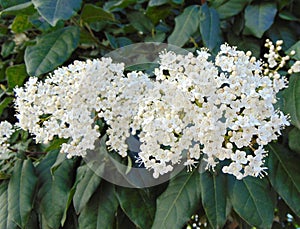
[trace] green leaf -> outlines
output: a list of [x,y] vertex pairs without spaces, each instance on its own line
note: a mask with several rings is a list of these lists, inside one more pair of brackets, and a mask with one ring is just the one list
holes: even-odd
[[283,199],[290,208],[294,211],[296,215],[300,215],[300,168],[299,166],[300,162],[299,157],[295,157],[291,152],[282,146],[278,144],[268,144],[269,154],[268,164],[269,172],[269,179],[273,187],[276,191]]
[[118,208],[118,201],[115,195],[114,187],[115,186],[107,182],[102,182],[100,186],[94,194],[88,203],[79,216],[78,221],[79,225],[79,229],[112,229],[114,222],[115,214]]
[[244,1],[238,0],[228,0],[230,1],[225,1],[224,4],[219,5],[216,9],[219,15],[220,19],[224,19],[239,14],[250,1],[251,0],[242,0]]
[[14,99],[15,98],[9,97],[7,97],[3,99],[0,104],[0,114],[1,116],[3,112],[5,108],[6,108],[11,104]]
[[8,67],[6,70],[6,75],[8,83],[9,88],[12,89],[16,86],[22,86],[24,81],[28,75],[27,76],[26,68],[24,64],[19,64],[21,65],[16,65]]
[[77,214],[81,212],[88,202],[93,194],[100,184],[101,178],[98,174],[103,172],[104,170],[104,165],[100,166],[98,169],[102,171],[100,171],[94,172],[93,170],[89,168],[87,164],[83,164],[85,165],[80,166],[77,170],[75,185],[76,188],[73,200],[74,207]]
[[275,200],[274,195],[271,191],[267,179],[261,179],[252,177],[248,177],[238,180],[232,176],[228,176],[229,185],[228,190],[230,200],[234,209],[239,215],[242,218],[248,223],[253,226],[264,228],[271,228],[274,216],[275,204]]
[[42,218],[43,227],[55,228],[59,228],[63,219],[64,213],[68,202],[69,194],[73,184],[73,164],[74,164],[72,160],[65,160],[52,176],[50,170],[52,166],[55,162],[58,154],[57,152],[52,152],[47,154],[37,167],[36,169],[38,176],[38,185],[39,189],[37,195],[37,200],[39,204],[39,212]]
[[79,10],[81,6],[82,0],[32,0],[32,2],[40,14],[47,22],[53,26],[57,25],[55,24],[60,20],[67,20],[73,16]]
[[287,11],[283,11],[279,13],[279,17],[285,20],[292,21],[298,21],[299,23],[300,19],[293,15],[291,12]]
[[28,16],[24,15],[17,15],[14,20],[11,26],[12,31],[15,33],[21,33],[27,30],[32,27],[29,21],[28,20]]
[[12,54],[15,47],[15,43],[12,41],[7,41],[3,43],[1,47],[1,54],[3,58],[5,58],[9,56],[11,54]]
[[226,212],[227,208],[226,209],[227,202],[226,197],[227,199],[226,179],[225,175],[221,173],[221,174],[216,175],[206,171],[200,175],[200,181],[202,205],[203,205],[206,215],[209,221],[212,228],[222,228],[225,223],[227,218],[228,212]]
[[48,72],[54,69],[58,66],[66,61],[70,56],[72,52],[76,49],[79,42],[79,31],[77,27],[72,26],[57,30],[53,32],[43,36],[38,39],[36,44],[32,46],[28,46],[25,51],[25,62],[28,74],[31,76],[37,76]]
[[299,41],[296,43],[286,51],[286,54],[291,54],[289,53],[293,50],[297,51],[296,52],[295,56],[294,54],[293,57],[294,59],[299,60],[300,60],[300,41]]
[[220,48],[219,47],[223,40],[222,35],[222,33],[220,27],[220,22],[218,14],[216,10],[207,6],[207,4],[205,4],[201,6],[200,13],[200,31],[203,41],[204,45],[212,51],[216,48]]
[[270,29],[266,32],[266,36],[270,38],[271,38],[271,40],[275,42],[278,40],[283,40],[283,44],[282,46],[283,50],[285,50],[289,49],[292,45],[296,43],[298,39],[297,38],[296,34],[293,28],[284,22],[275,22]]
[[0,12],[0,15],[32,15],[35,11],[34,7],[31,1],[23,3],[19,3],[21,4],[10,6],[12,7],[7,8]]
[[135,29],[144,33],[148,33],[151,32],[154,27],[153,23],[151,21],[144,13],[140,12],[133,12],[127,16],[130,23]]
[[103,21],[115,21],[114,15],[112,13],[108,12],[103,9],[92,4],[85,4],[82,10],[81,15],[81,20],[87,23]]
[[199,21],[199,13],[198,15],[199,10],[199,6],[193,5],[184,9],[184,12],[175,18],[175,27],[173,31],[169,37],[168,38],[168,43],[181,47],[187,42],[196,31],[198,29]]
[[288,137],[289,142],[288,142],[290,149],[291,149],[296,152],[300,153],[300,140],[299,142],[300,136],[300,130],[297,128],[295,127],[289,132]]
[[140,228],[151,228],[154,219],[155,211],[155,198],[150,194],[148,189],[136,189],[130,188],[118,187],[116,192],[120,205],[122,209],[135,225]]
[[14,167],[13,173],[10,179],[8,186],[8,218],[12,218],[12,219],[19,227],[24,228],[29,218],[31,212],[33,208],[33,202],[35,194],[35,188],[37,183],[37,179],[32,162],[31,160],[26,160],[24,161],[18,160]]
[[15,6],[21,4],[26,3],[30,0],[0,0],[0,4],[3,8],[7,8]]
[[191,216],[199,206],[200,202],[200,175],[196,169],[188,174],[185,170],[178,174],[175,178],[171,179],[167,188],[159,197],[157,200],[157,208],[152,229],[160,228],[181,228],[184,224]]
[[268,2],[262,2],[262,3],[255,5],[248,5],[245,10],[245,27],[244,34],[248,35],[249,34],[253,35],[259,38],[263,36],[264,32],[270,28],[274,21],[275,16],[277,12],[277,10],[276,3]]
[[118,11],[123,9],[127,7],[127,6],[131,4],[135,4],[136,2],[136,0],[115,0],[113,1],[105,1],[104,7],[103,7],[104,9],[109,11],[110,12]]
[[0,226],[1,229],[13,229],[17,228],[17,226],[12,220],[11,215],[11,213],[9,218],[8,216],[8,182],[4,181],[5,182],[1,182],[0,187]]
[[285,113],[290,115],[290,119],[291,123],[299,129],[300,129],[300,78],[300,74],[299,73],[291,76],[289,80],[289,84],[288,88],[284,90],[284,95],[283,93],[284,100],[284,104],[283,108]]
[[158,6],[165,4],[169,2],[169,0],[150,0],[148,4],[149,7]]

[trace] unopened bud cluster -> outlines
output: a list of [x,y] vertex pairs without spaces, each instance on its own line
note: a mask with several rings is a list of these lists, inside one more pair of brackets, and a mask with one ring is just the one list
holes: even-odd
[[87,150],[93,150],[95,140],[101,137],[97,122],[98,118],[104,120],[108,127],[106,132],[108,139],[106,143],[109,149],[118,153],[123,157],[127,156],[128,148],[127,141],[130,136],[136,136],[141,144],[136,163],[144,164],[145,168],[152,171],[155,178],[171,171],[175,165],[182,162],[191,169],[201,160],[205,161],[207,169],[214,169],[219,162],[228,159],[228,164],[222,168],[222,172],[232,174],[240,179],[246,176],[264,176],[264,159],[267,154],[263,147],[280,135],[280,130],[289,124],[286,115],[273,107],[277,101],[276,93],[287,86],[287,81],[277,70],[285,65],[286,57],[277,56],[280,44],[275,47],[267,42],[270,52],[266,57],[268,61],[267,66],[252,57],[250,52],[246,53],[226,44],[221,45],[220,51],[213,62],[207,49],[200,50],[196,56],[191,53],[182,56],[172,52],[160,53],[160,65],[155,71],[155,80],[149,78],[147,74],[139,72],[124,73],[124,64],[112,63],[111,58],[105,58],[83,62],[77,61],[67,67],[59,68],[43,82],[33,77],[21,88],[16,89],[16,103],[18,126],[34,134],[37,142],[49,142],[56,136],[70,140],[62,145],[61,151],[70,156],[86,156]]

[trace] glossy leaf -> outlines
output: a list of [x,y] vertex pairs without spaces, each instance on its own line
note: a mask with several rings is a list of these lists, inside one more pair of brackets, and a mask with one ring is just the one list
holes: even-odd
[[22,86],[23,84],[23,83],[28,75],[27,76],[26,68],[24,64],[19,64],[21,65],[16,65],[8,67],[6,70],[6,75],[8,83],[9,88],[11,89],[15,87],[16,86]]
[[193,5],[186,8],[185,9],[182,14],[181,14],[175,18],[175,27],[173,31],[169,37],[168,38],[168,43],[181,47],[187,42],[196,31],[198,27],[199,23],[199,14],[198,16],[199,10],[199,6]]
[[244,8],[249,2],[249,0],[239,1],[241,0],[228,0],[230,1],[225,1],[224,4],[219,5],[216,9],[219,15],[220,19],[224,19],[236,15],[241,12]]
[[40,14],[47,22],[53,26],[55,26],[58,21],[61,20],[66,20],[70,18],[80,9],[82,0],[32,0],[32,2]]
[[218,14],[216,10],[207,6],[207,4],[205,4],[201,6],[200,13],[200,31],[203,41],[204,45],[212,51],[216,48],[220,48],[219,47],[223,40],[221,31],[220,26],[220,22]]
[[159,6],[165,4],[169,2],[169,0],[150,0],[148,4],[148,6],[152,7],[155,6]]
[[225,223],[227,218],[228,212],[226,212],[227,208],[227,199],[226,178],[224,174],[220,174],[216,175],[209,172],[205,172],[200,174],[201,184],[200,182],[202,204],[204,208],[207,217],[209,221],[212,228],[222,228]]
[[1,229],[13,229],[17,228],[17,225],[12,221],[11,214],[8,218],[8,192],[7,190],[8,186],[8,182],[4,181],[5,182],[1,182],[0,187],[0,226]]
[[38,39],[36,44],[32,46],[28,46],[25,51],[25,62],[28,74],[31,76],[37,76],[51,71],[58,66],[66,61],[72,53],[77,47],[79,40],[79,32],[78,28],[70,26],[60,29],[48,34],[43,36]]
[[118,206],[118,201],[115,195],[114,187],[111,183],[103,182],[98,190],[94,194],[86,206],[81,213],[78,220],[79,224],[79,229],[104,229],[102,228],[108,229],[113,228],[114,219]]
[[[78,215],[86,205],[89,200],[99,185],[101,180],[101,177],[90,168],[89,168],[87,164],[84,164],[77,169],[77,172],[75,184],[76,186],[73,201],[74,207],[76,211]],[[99,166],[99,170],[103,170],[98,173],[102,173],[104,169],[104,166],[100,167]]]
[[39,190],[37,194],[37,200],[39,203],[39,213],[41,214],[43,227],[55,228],[59,228],[61,224],[67,204],[69,193],[72,187],[73,177],[72,173],[73,171],[73,160],[65,160],[52,176],[50,171],[51,167],[55,162],[58,153],[52,152],[46,155],[46,156],[40,163],[36,168],[38,176],[38,184]]
[[0,3],[0,4],[3,8],[7,8],[22,4],[29,2],[29,0],[1,0]]
[[13,97],[7,97],[3,99],[0,104],[0,115],[3,113],[4,109],[8,107],[12,102],[14,99]]
[[157,202],[156,213],[153,224],[152,229],[160,228],[181,228],[184,224],[191,216],[199,206],[200,202],[200,175],[196,169],[192,172],[187,173],[186,170],[184,170],[171,180],[166,190],[158,197]]
[[140,12],[135,12],[133,13],[132,13],[127,16],[129,20],[131,25],[136,29],[144,33],[151,32],[154,27],[154,26],[149,18],[144,14]]
[[142,190],[144,189],[137,189],[118,187],[116,193],[119,202],[122,209],[135,225],[140,228],[151,228],[153,221],[155,213],[155,198],[150,194],[148,189]]
[[114,15],[112,13],[108,12],[103,9],[92,4],[85,4],[83,8],[81,14],[81,20],[82,20],[87,23],[103,21],[115,21]]
[[268,158],[269,177],[270,181],[273,187],[276,191],[283,199],[290,208],[294,211],[296,215],[300,215],[300,168],[299,166],[300,162],[299,158],[298,158],[282,146],[278,144],[269,144],[269,160]]
[[286,88],[283,95],[284,97],[284,107],[283,107],[286,114],[289,114],[291,118],[290,119],[291,123],[297,127],[299,130],[300,128],[300,78],[300,74],[295,74],[290,77],[289,81],[289,85],[287,89]]
[[299,142],[300,136],[300,130],[297,128],[295,127],[289,132],[288,137],[289,142],[288,142],[290,149],[291,149],[296,152],[300,153],[300,140]]
[[20,3],[16,5],[11,6],[5,9],[0,12],[0,15],[32,15],[35,11],[34,7],[31,1],[26,1],[28,2]]
[[36,177],[33,165],[30,159],[24,161],[18,160],[14,167],[13,173],[8,185],[8,218],[10,218],[21,227],[24,228],[29,218],[31,212],[33,208],[33,202],[35,193],[35,189],[37,181],[37,177]]
[[295,31],[292,28],[292,27],[287,24],[283,22],[275,22],[269,30],[267,31],[266,36],[270,38],[271,40],[275,42],[278,40],[283,40],[283,44],[282,46],[283,50],[287,50],[288,49],[298,41]]
[[248,177],[238,180],[232,176],[228,176],[229,184],[228,191],[231,202],[234,209],[238,214],[242,218],[249,224],[253,226],[264,228],[271,228],[274,216],[273,214],[275,209],[275,199],[273,194],[270,189],[267,179],[260,179],[252,177]]
[[263,36],[264,32],[270,28],[274,21],[275,16],[277,12],[277,10],[276,3],[268,2],[261,2],[260,4],[254,5],[248,5],[245,10],[245,27],[244,34],[250,34],[260,38]]

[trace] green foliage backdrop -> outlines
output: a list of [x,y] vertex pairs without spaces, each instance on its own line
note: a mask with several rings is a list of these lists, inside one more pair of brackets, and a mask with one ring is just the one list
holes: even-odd
[[[292,126],[284,130],[281,138],[268,146],[269,156],[267,162],[269,176],[262,179],[256,178],[235,179],[218,171],[201,173],[196,170],[187,174],[185,170],[168,182],[154,187],[141,189],[132,189],[116,186],[98,177],[81,158],[66,160],[58,151],[63,140],[58,139],[47,145],[36,145],[29,134],[20,130],[15,133],[10,142],[15,148],[14,153],[0,161],[0,229],[23,228],[41,228],[45,229],[70,228],[94,229],[111,228],[139,228],[146,229],[194,227],[195,222],[200,228],[290,228],[300,228],[300,75],[295,74],[290,77],[289,87],[281,93],[279,106],[290,115]],[[29,76],[43,77],[57,67],[68,64],[74,61],[100,57],[113,50],[129,44],[152,41],[169,43],[192,51],[204,46],[216,53],[220,44],[226,42],[243,50],[251,50],[256,57],[261,57],[265,38],[284,41],[283,52],[296,51],[295,60],[300,60],[300,2],[295,0],[262,1],[258,0],[212,0],[204,1],[162,0],[121,0],[105,1],[71,0],[0,0],[1,11],[0,26],[0,42],[1,46],[0,65],[0,118],[15,123],[13,104],[14,96],[13,87],[22,86]]]

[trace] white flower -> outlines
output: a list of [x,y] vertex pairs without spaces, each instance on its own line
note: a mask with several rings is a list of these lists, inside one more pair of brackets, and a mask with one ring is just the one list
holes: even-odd
[[156,79],[152,80],[144,72],[132,72],[124,75],[124,64],[115,63],[109,58],[84,62],[76,61],[67,67],[59,68],[43,82],[34,77],[30,78],[23,88],[15,88],[18,126],[34,134],[37,142],[49,142],[55,137],[69,139],[67,143],[62,144],[61,150],[69,156],[86,156],[87,150],[94,150],[94,141],[101,136],[96,121],[101,118],[107,125],[107,139],[106,144],[111,151],[115,151],[123,157],[127,156],[128,148],[127,139],[133,135],[140,140],[140,148],[136,161],[152,172],[155,178],[171,171],[176,164],[183,163],[190,171],[202,158],[206,163],[206,169],[214,170],[219,161],[227,159],[231,162],[221,170],[225,173],[234,174],[239,180],[246,176],[262,176],[265,170],[264,163],[265,152],[262,147],[278,137],[282,128],[289,124],[287,117],[281,111],[275,110],[276,93],[287,86],[287,79],[271,68],[282,65],[277,49],[268,43],[270,51],[266,56],[269,62],[268,67],[252,57],[250,52],[246,53],[224,43],[214,61],[209,59],[210,55],[207,49],[201,49],[196,57],[191,53],[184,55],[164,51],[160,55],[159,66],[154,72]]

